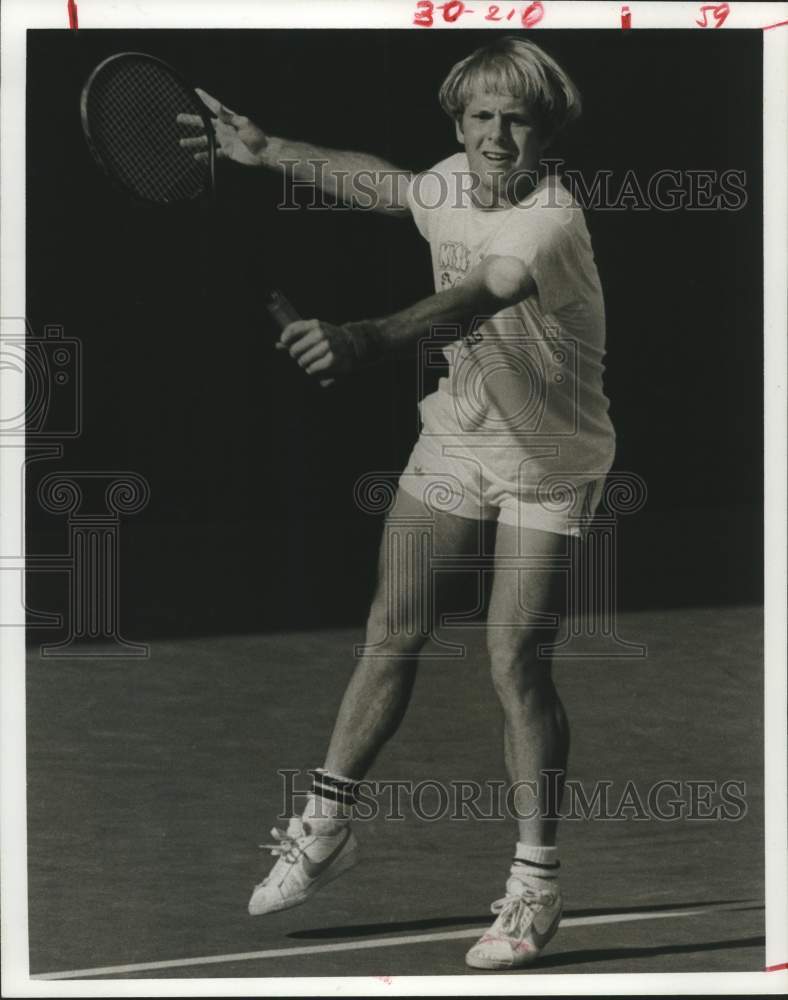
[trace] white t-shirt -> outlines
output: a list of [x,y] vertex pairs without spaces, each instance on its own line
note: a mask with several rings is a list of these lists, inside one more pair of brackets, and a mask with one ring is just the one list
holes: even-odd
[[437,292],[459,283],[487,255],[513,256],[525,262],[537,286],[538,293],[478,323],[462,340],[454,330],[432,330],[433,342],[442,344],[450,375],[420,405],[424,435],[438,435],[445,454],[470,457],[492,481],[526,497],[545,476],[554,474],[562,479],[587,481],[589,474],[605,475],[613,461],[616,437],[608,414],[609,402],[603,390],[605,327],[603,295],[582,210],[556,176],[546,176],[522,202],[506,209],[486,211],[474,207],[469,196],[470,177],[466,153],[458,153],[412,179],[407,198],[417,226],[430,245]]

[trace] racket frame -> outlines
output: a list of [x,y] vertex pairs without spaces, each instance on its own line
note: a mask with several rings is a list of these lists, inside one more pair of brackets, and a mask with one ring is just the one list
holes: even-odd
[[[80,114],[83,131],[87,144],[95,161],[113,184],[140,202],[148,204],[164,205],[182,203],[186,201],[197,201],[199,197],[170,201],[155,201],[140,194],[129,185],[120,180],[116,174],[105,162],[92,134],[89,117],[88,105],[91,87],[98,76],[108,65],[123,59],[136,58],[157,64],[175,79],[188,91],[194,93],[195,101],[194,113],[202,117],[208,142],[208,172],[207,197],[212,200],[216,194],[216,143],[213,125],[210,115],[191,84],[187,79],[163,59],[146,53],[135,51],[126,51],[109,56],[97,65],[90,74],[82,88],[80,99]],[[193,113],[191,109],[186,113]]]

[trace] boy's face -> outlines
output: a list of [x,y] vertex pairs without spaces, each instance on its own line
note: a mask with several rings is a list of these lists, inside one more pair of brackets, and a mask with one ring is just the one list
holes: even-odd
[[475,91],[456,124],[458,140],[465,146],[471,173],[479,177],[478,201],[482,207],[502,207],[515,201],[522,186],[507,181],[521,171],[537,171],[539,160],[547,144],[538,131],[533,117],[523,99],[507,95]]

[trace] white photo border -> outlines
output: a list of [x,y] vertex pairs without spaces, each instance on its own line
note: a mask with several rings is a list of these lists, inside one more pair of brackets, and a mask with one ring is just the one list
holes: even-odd
[[[788,3],[731,3],[722,29],[763,28],[764,157],[765,519],[765,749],[766,970],[750,973],[639,974],[529,974],[525,977],[445,976],[404,976],[385,982],[373,977],[188,979],[188,996],[415,995],[585,994],[589,995],[777,993],[788,992],[788,835],[786,704],[786,525],[788,521],[786,443],[786,393],[788,309]],[[19,584],[24,553],[23,454],[21,447],[0,446],[0,571],[0,603],[0,683],[2,826],[2,991],[4,996],[184,996],[184,980],[41,980],[28,977],[24,615]],[[202,0],[76,0],[80,28],[151,28],[411,28],[417,0]],[[0,306],[3,316],[25,316],[25,57],[27,29],[68,28],[67,0],[6,0],[2,5],[2,62],[0,172]],[[622,7],[629,8],[632,30],[697,27],[701,3],[546,2],[539,30],[566,28],[622,30]],[[24,410],[24,386],[0,369],[0,417]],[[446,23],[436,16],[437,31],[512,27],[483,21]],[[482,8],[484,4],[468,0],[468,7]]]

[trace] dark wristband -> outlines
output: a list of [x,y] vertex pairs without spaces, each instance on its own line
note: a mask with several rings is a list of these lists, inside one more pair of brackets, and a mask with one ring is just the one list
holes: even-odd
[[357,367],[367,367],[375,364],[383,359],[383,344],[380,331],[373,321],[363,320],[344,324],[344,329],[348,332],[356,361]]

